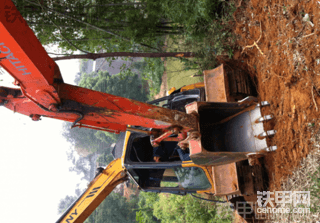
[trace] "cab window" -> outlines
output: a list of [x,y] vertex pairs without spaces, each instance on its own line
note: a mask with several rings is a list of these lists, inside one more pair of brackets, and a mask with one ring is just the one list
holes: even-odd
[[197,167],[187,167],[175,166],[177,167],[154,169],[134,169],[129,173],[134,172],[134,178],[138,180],[138,184],[144,189],[156,187],[159,188],[172,188],[186,190],[202,190],[209,189],[211,186],[210,182],[209,182],[205,173],[201,168]]

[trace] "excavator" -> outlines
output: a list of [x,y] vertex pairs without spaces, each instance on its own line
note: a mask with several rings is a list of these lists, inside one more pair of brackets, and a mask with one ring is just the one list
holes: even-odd
[[[114,160],[106,168],[101,168],[86,190],[66,211],[57,222],[62,223],[78,223],[84,221],[112,191],[117,185],[130,179],[143,191],[170,193],[180,195],[191,193],[207,194],[225,197],[229,200],[236,196],[251,195],[263,190],[265,184],[262,169],[251,163],[278,148],[274,146],[269,146],[267,138],[273,136],[277,131],[264,129],[264,122],[273,119],[272,115],[261,115],[261,108],[270,104],[266,101],[258,102],[250,85],[250,80],[244,72],[231,69],[223,64],[212,70],[204,71],[204,82],[186,86],[171,92],[168,96],[146,103],[133,100],[64,83],[58,66],[48,55],[11,0],[2,0],[0,4],[0,66],[14,77],[17,88],[0,87],[0,104],[10,110],[29,116],[32,120],[39,121],[43,117],[72,122],[72,128],[87,128],[121,134],[113,150]],[[170,152],[167,160],[154,160],[154,148]],[[188,154],[189,159],[185,160],[173,153],[177,145]]]

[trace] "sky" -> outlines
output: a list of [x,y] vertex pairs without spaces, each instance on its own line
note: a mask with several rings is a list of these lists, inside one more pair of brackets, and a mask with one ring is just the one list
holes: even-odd
[[[56,222],[60,216],[57,213],[58,205],[59,201],[67,195],[75,195],[76,184],[81,182],[81,176],[73,172],[69,172],[69,168],[72,164],[67,158],[67,151],[71,146],[62,135],[62,121],[46,118],[44,118],[40,121],[32,121],[29,117],[19,114],[0,106],[0,177],[1,181],[0,186],[1,195],[0,206],[0,222],[10,223],[25,222],[41,223],[46,222]],[[75,85],[73,81],[77,72],[79,72],[79,64],[78,60],[68,60],[64,61],[57,61],[63,78],[66,83]],[[10,75],[0,75],[0,85],[13,87],[8,84],[14,82]],[[85,188],[85,183],[82,181],[82,188]]]

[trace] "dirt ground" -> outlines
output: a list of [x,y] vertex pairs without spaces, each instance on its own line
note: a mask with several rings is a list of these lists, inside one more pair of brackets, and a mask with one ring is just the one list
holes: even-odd
[[274,119],[265,125],[266,130],[277,129],[275,137],[269,140],[269,144],[278,146],[278,151],[265,157],[270,183],[269,191],[279,190],[282,181],[289,177],[293,170],[299,167],[301,160],[310,152],[312,132],[319,129],[320,89],[320,56],[319,37],[320,1],[312,0],[301,1],[293,0],[255,0],[247,1],[241,0],[234,15],[236,22],[234,32],[237,36],[237,43],[240,47],[239,51],[234,54],[234,58],[238,61],[239,65],[247,69],[256,83],[260,101],[270,101],[271,107],[263,109],[263,115],[274,114]]
[[[237,9],[234,15],[235,22],[234,33],[237,37],[237,43],[239,50],[234,53],[234,58],[239,66],[247,70],[256,84],[259,100],[268,102],[272,105],[262,109],[263,115],[272,114],[275,118],[265,124],[265,130],[275,129],[278,133],[268,141],[269,145],[278,145],[277,151],[266,157],[266,164],[270,180],[270,191],[279,189],[282,181],[286,179],[299,164],[301,160],[309,153],[311,133],[320,127],[319,117],[320,101],[320,45],[319,41],[320,9],[320,1],[312,0],[301,1],[295,0],[238,0]],[[158,97],[164,96],[166,87],[162,84]],[[164,72],[162,83],[166,82],[166,76]]]
[[[277,151],[265,157],[265,164],[269,178],[269,191],[281,191],[281,185],[292,173],[296,169],[300,167],[300,163],[312,148],[311,137],[319,131],[320,87],[320,49],[319,44],[320,1],[312,0],[301,1],[293,0],[286,1],[282,0],[239,0],[234,14],[235,24],[234,30],[239,48],[234,54],[234,59],[238,65],[248,71],[257,86],[259,101],[267,101],[272,105],[262,109],[263,115],[272,114],[275,118],[265,124],[265,130],[275,129],[278,133],[268,141],[269,145],[278,145]],[[236,216],[235,223],[244,220]]]
[[234,15],[235,22],[234,33],[237,38],[237,44],[240,49],[233,54],[237,64],[249,72],[256,85],[260,101],[267,101],[272,105],[262,109],[263,115],[272,114],[275,118],[265,124],[265,130],[275,129],[278,133],[268,141],[269,145],[278,145],[277,151],[265,157],[265,164],[267,168],[270,184],[269,191],[281,190],[281,183],[289,177],[294,169],[299,168],[301,160],[310,152],[312,134],[317,133],[320,126],[319,118],[320,100],[320,45],[319,41],[320,11],[320,0],[307,0],[303,1],[293,0],[239,0]]

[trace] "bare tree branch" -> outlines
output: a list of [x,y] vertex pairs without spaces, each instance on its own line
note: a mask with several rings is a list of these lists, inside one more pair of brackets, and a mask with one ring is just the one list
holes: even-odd
[[[62,37],[64,39],[72,46],[76,49],[80,51],[85,53],[90,54],[90,52],[88,52],[79,48],[72,43],[66,38],[62,35],[62,32],[59,26],[58,26],[53,22],[49,16],[47,16],[49,20],[53,23],[60,32],[60,34]],[[46,15],[46,11],[45,13],[44,9],[40,3],[39,0],[38,1],[38,2],[40,6],[41,7],[44,14],[45,15]]]
[[124,3],[110,4],[98,5],[84,6],[86,8],[95,7],[99,7],[103,6],[101,7],[108,6],[118,6],[133,5],[146,5],[146,3],[136,2],[134,3]]
[[90,59],[95,60],[100,58],[111,57],[182,57],[186,58],[195,56],[195,54],[191,52],[174,52],[154,53],[141,53],[121,52],[112,52],[110,53],[100,53],[88,54],[68,55],[70,56],[57,57],[51,58],[55,61],[59,60],[74,59]]
[[[45,26],[56,26],[58,25],[52,24],[48,24],[35,22],[31,22],[27,21],[28,25],[32,26],[30,25]],[[119,25],[116,29],[116,27],[101,27],[101,28],[114,30],[117,31],[124,31],[124,29],[120,29]],[[66,28],[75,28],[71,25],[59,25],[59,27]],[[81,26],[78,28],[88,28],[86,27],[88,26]],[[96,29],[92,27],[88,27],[90,29]]]
[[46,52],[49,54],[57,55],[66,56],[71,56],[73,54],[63,54],[50,52]]
[[[82,39],[67,39],[70,41],[86,41],[97,40],[101,40],[112,39],[110,38],[90,38],[92,39],[88,38],[84,38]],[[52,39],[52,41],[59,42],[65,41],[62,39]]]

